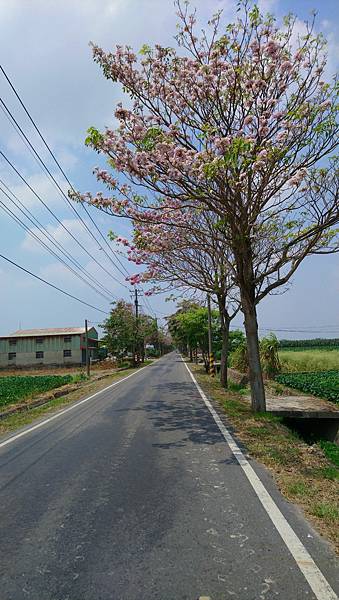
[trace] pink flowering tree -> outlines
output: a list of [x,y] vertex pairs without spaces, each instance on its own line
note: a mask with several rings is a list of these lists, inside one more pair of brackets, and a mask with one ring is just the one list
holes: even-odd
[[[128,260],[139,266],[139,272],[128,278],[131,283],[151,283],[155,285],[149,294],[180,289],[184,291],[193,290],[211,295],[216,300],[219,312],[222,343],[220,377],[221,384],[227,388],[227,370],[230,323],[238,312],[240,306],[238,289],[235,284],[235,273],[232,256],[228,244],[223,235],[218,229],[218,217],[210,211],[189,210],[189,215],[179,207],[170,209],[163,209],[158,216],[156,222],[142,220],[142,214],[134,223],[134,233],[132,243],[128,244],[127,239],[117,236],[117,241],[124,245],[128,245]],[[141,265],[147,269],[140,273]]]
[[265,410],[265,396],[259,354],[256,306],[262,298],[288,282],[305,257],[315,252],[331,252],[337,248],[336,229],[339,218],[336,162],[332,159],[338,137],[337,105],[338,85],[336,80],[326,83],[324,73],[326,63],[325,40],[314,32],[314,23],[308,24],[304,35],[297,35],[294,18],[289,15],[279,27],[273,16],[262,16],[257,8],[245,0],[237,21],[225,26],[220,12],[211,19],[205,32],[197,32],[195,13],[190,15],[188,5],[178,5],[179,25],[175,48],[144,46],[137,56],[130,47],[118,47],[111,53],[93,45],[93,58],[101,67],[106,78],[121,84],[128,98],[127,106],[118,105],[115,114],[118,127],[100,132],[94,128],[90,128],[87,143],[108,157],[109,171],[97,169],[98,180],[107,184],[110,194],[85,195],[80,198],[114,214],[155,222],[161,212],[173,203],[214,212],[227,239],[234,261],[247,337],[253,410]]

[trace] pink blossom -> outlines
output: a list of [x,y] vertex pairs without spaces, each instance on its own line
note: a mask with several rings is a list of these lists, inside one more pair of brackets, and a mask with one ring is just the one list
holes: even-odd
[[263,137],[267,136],[269,132],[269,128],[264,126],[259,128],[258,132],[261,137]]
[[262,170],[265,166],[266,168],[266,163],[264,161],[258,160],[260,161],[255,161],[253,164],[253,170],[256,171]]
[[262,161],[260,160],[266,159],[268,155],[268,151],[265,149],[264,149],[260,151],[257,156],[257,160]]
[[319,110],[323,111],[330,107],[332,104],[330,100],[327,100],[323,102],[319,105]]
[[278,111],[274,113],[273,113],[272,117],[277,120],[278,120],[285,116],[285,112],[283,111]]
[[281,67],[280,68],[282,72],[289,72],[291,71],[293,67],[290,61],[284,61],[281,65]]
[[246,116],[243,123],[244,125],[248,125],[252,123],[254,118],[253,117],[252,115],[247,115],[249,116]]

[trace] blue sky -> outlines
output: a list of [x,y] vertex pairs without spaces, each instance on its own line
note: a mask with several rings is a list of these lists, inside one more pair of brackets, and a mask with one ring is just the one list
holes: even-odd
[[[121,99],[121,91],[103,78],[99,69],[92,61],[88,42],[92,40],[108,49],[120,43],[127,43],[138,49],[145,43],[171,45],[176,21],[172,0],[58,0],[33,0],[29,2],[0,0],[0,19],[1,27],[0,54],[2,63],[76,188],[85,191],[98,189],[92,171],[100,161],[99,157],[84,146],[85,130],[93,124],[101,128],[112,123],[115,104]],[[262,334],[268,329],[277,330],[278,337],[314,337],[321,332],[328,337],[339,337],[339,256],[309,258],[299,270],[286,294],[267,298],[258,309]],[[81,325],[86,317],[95,324],[105,316],[63,296],[24,274],[0,259],[0,335],[19,328]],[[0,208],[0,253],[73,294],[106,311],[110,303],[92,291],[25,234]],[[123,283],[123,276],[114,269],[103,252],[78,222],[71,210],[46,177],[0,110],[0,149],[8,156],[64,224],[102,265]],[[11,171],[0,157],[0,177],[47,228],[88,271],[117,297],[130,298],[129,290],[114,281],[83,252]],[[332,72],[338,68],[339,44],[339,3],[335,0],[312,1],[262,0],[260,6],[279,15],[294,11],[300,19],[300,28],[312,8],[318,11],[317,28],[325,33],[329,41],[329,68]],[[4,79],[0,78],[0,94],[38,150],[66,193],[68,188],[25,117]],[[236,3],[232,0],[197,0],[191,4],[197,7],[203,21],[219,7],[231,16]],[[93,209],[91,214],[105,236],[110,228],[121,234],[128,233],[128,226]],[[154,297],[148,301],[159,319],[173,311],[175,304],[165,302],[165,297]],[[77,207],[88,225],[93,229],[82,209]],[[149,313],[145,300],[141,298],[142,307]],[[0,193],[0,200],[12,207]],[[136,269],[126,264],[131,273]],[[241,324],[243,320],[238,316],[236,323]]]

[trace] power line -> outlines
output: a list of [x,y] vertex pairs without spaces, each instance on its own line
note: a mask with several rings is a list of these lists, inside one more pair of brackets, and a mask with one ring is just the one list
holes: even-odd
[[[123,277],[124,274],[115,262],[111,258],[100,244],[97,239],[89,228],[63,190],[56,179],[42,159],[41,157],[34,147],[1,97],[0,99],[0,107],[8,119],[28,148],[36,161],[46,173],[49,178],[70,207],[77,216],[84,228],[99,246],[100,250],[103,250],[107,257],[113,265],[120,273]],[[106,241],[99,229],[97,228],[104,241]],[[90,215],[88,215],[96,227],[96,225]]]
[[[4,76],[36,131],[45,146],[67,182],[74,193],[76,193],[73,186],[58,160],[28,110],[8,76],[3,67],[0,64],[0,68]],[[39,161],[48,173],[69,205],[76,214],[83,225],[91,236],[98,244],[101,247],[97,239],[87,225],[73,205],[43,161],[6,105],[1,98],[1,102],[7,112],[33,151]],[[128,276],[128,272],[118,256],[114,254],[112,249],[87,209],[85,205],[82,205],[88,217],[114,257],[119,263]],[[110,257],[105,249],[101,248],[107,257],[123,276],[125,276],[117,265]]]
[[28,182],[13,164],[3,152],[4,151],[0,150],[0,154],[4,159],[11,167],[18,176],[25,184],[35,196],[44,206],[48,211],[61,226],[71,237],[84,252],[108,275],[116,282],[120,285],[122,285],[128,289],[124,284],[123,284],[104,267],[85,247],[72,233],[57,216],[49,207],[46,203],[41,197]]
[[[11,218],[34,239],[48,251],[52,255],[59,261],[69,270],[76,276],[86,284],[91,287],[94,291],[109,301],[112,299],[102,292],[101,292],[96,288],[77,272],[60,257],[42,240],[9,208],[0,200],[0,206],[5,213]],[[1,186],[0,191],[3,193]]]
[[[30,222],[57,250],[59,252],[77,268],[94,284],[106,294],[115,297],[110,290],[109,290],[104,286],[84,267],[74,258],[72,256],[62,244],[51,234],[48,231],[33,214],[20,200],[0,178],[0,184],[4,186],[9,193],[14,197],[12,198],[0,185],[0,190],[10,201]],[[58,259],[62,260],[59,256]]]
[[18,264],[7,257],[1,254],[0,253],[0,257],[9,263],[28,274],[56,290],[73,299],[87,306],[104,314],[110,314],[104,310],[94,306],[79,298],[69,293],[44,279]]

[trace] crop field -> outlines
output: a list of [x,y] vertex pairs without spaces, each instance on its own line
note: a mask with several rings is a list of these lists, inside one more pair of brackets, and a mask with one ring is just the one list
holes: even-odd
[[281,369],[283,373],[288,372],[295,373],[293,372],[320,371],[339,370],[339,349],[304,349],[291,348],[279,350],[279,357],[281,365]]
[[43,376],[16,376],[0,377],[0,407],[10,403],[31,398],[39,394],[64,385],[71,382],[74,378],[70,375],[45,375]]
[[323,371],[296,373],[287,373],[276,376],[276,380],[280,383],[309,394],[317,396],[339,403],[339,370],[335,370],[333,371]]

